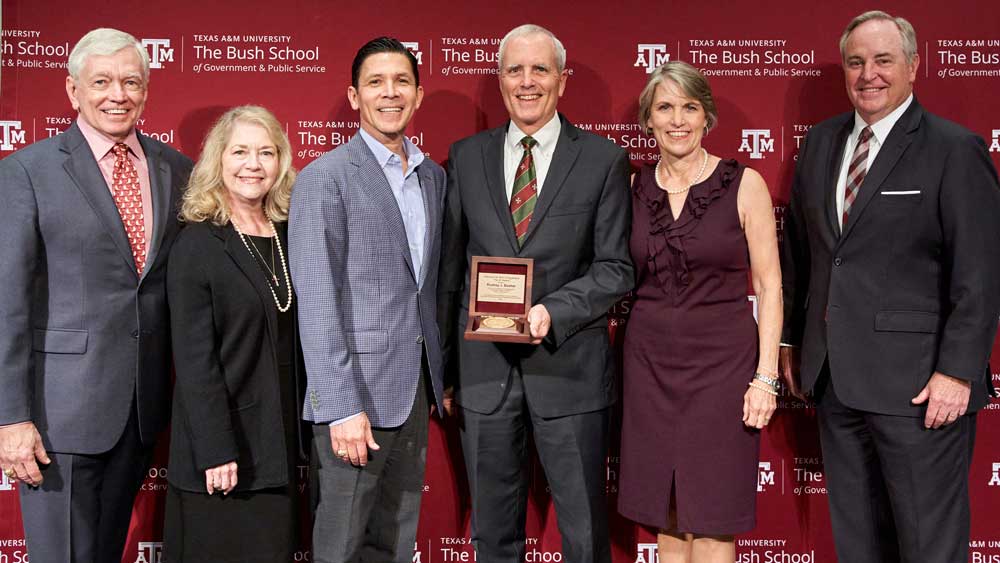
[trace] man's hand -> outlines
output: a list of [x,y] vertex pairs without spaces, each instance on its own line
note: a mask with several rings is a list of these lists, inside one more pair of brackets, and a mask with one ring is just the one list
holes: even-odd
[[216,491],[221,491],[225,496],[236,487],[238,479],[237,475],[238,467],[237,462],[233,461],[205,470],[206,486],[206,490],[210,496]]
[[934,372],[927,384],[911,402],[916,405],[927,402],[927,409],[925,417],[925,427],[935,429],[954,422],[966,413],[971,389],[971,383],[939,372]]
[[455,392],[453,386],[448,386],[450,387],[445,388],[443,392],[442,405],[445,412],[448,416],[452,416],[454,413],[454,398]]
[[331,445],[335,456],[345,461],[349,461],[354,466],[362,467],[367,464],[369,448],[375,451],[380,449],[379,445],[375,442],[367,414],[363,412],[356,416],[339,424],[330,426]]
[[541,304],[537,304],[532,306],[528,313],[527,318],[530,328],[530,332],[532,337],[531,344],[539,345],[547,335],[551,326],[551,318],[545,306]]
[[801,390],[799,378],[800,358],[799,349],[796,347],[783,346],[779,348],[779,356],[778,371],[783,381],[792,395],[804,402],[808,402],[807,398]]
[[39,433],[31,420],[0,427],[0,468],[13,480],[19,480],[30,486],[37,487],[43,483],[43,477],[37,463],[47,464],[52,463],[42,443]]

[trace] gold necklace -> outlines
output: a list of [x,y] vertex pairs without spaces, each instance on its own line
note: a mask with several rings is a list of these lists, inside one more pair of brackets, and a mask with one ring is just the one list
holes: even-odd
[[660,179],[660,172],[663,159],[662,157],[657,163],[654,173],[657,186],[662,190],[673,195],[680,194],[688,191],[691,187],[699,182],[706,169],[708,158],[707,150],[702,147],[703,159],[699,172],[693,181],[683,188],[670,189],[663,184]]

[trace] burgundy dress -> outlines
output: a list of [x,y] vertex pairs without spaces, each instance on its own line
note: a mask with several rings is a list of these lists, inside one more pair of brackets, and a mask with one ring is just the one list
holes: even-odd
[[749,253],[737,210],[737,194],[744,168],[734,160],[722,160],[709,178],[691,188],[678,219],[674,221],[666,193],[656,186],[653,166],[643,167],[633,184],[633,221],[630,246],[637,273],[637,289],[624,340],[624,392],[619,512],[630,519],[653,527],[667,528],[671,494],[675,497],[679,532],[720,535],[744,532],[754,528],[759,432],[742,424],[743,396],[755,371],[758,354],[757,329],[747,297]]

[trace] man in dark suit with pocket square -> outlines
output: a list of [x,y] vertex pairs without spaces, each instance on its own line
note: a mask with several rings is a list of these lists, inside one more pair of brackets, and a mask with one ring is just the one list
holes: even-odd
[[1000,306],[997,265],[1000,254],[1000,191],[995,170],[982,140],[967,130],[926,111],[913,96],[912,87],[920,63],[914,29],[905,19],[874,11],[856,17],[842,34],[841,49],[848,96],[856,110],[813,126],[800,151],[784,233],[783,270],[786,321],[780,367],[794,393],[811,392],[816,402],[834,535],[839,560],[855,563],[905,561],[943,563],[967,560],[969,532],[968,477],[975,435],[976,411],[985,405],[991,388],[989,362]]

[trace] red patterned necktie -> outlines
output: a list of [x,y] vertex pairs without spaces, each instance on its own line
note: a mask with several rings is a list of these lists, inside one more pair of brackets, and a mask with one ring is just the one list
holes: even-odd
[[120,214],[134,258],[137,274],[141,276],[144,269],[146,254],[146,250],[144,222],[140,184],[137,171],[129,156],[129,148],[123,143],[117,143],[113,148],[115,159],[112,177],[112,188],[113,198]]
[[537,183],[531,148],[537,144],[536,140],[529,136],[525,136],[520,142],[525,149],[516,171],[510,203],[510,208],[515,228],[515,232],[519,246],[523,245],[528,229],[537,198]]
[[842,219],[842,226],[846,224],[851,206],[856,198],[867,172],[867,163],[869,151],[869,142],[873,134],[870,127],[864,127],[859,135],[859,139],[849,166],[845,191]]

